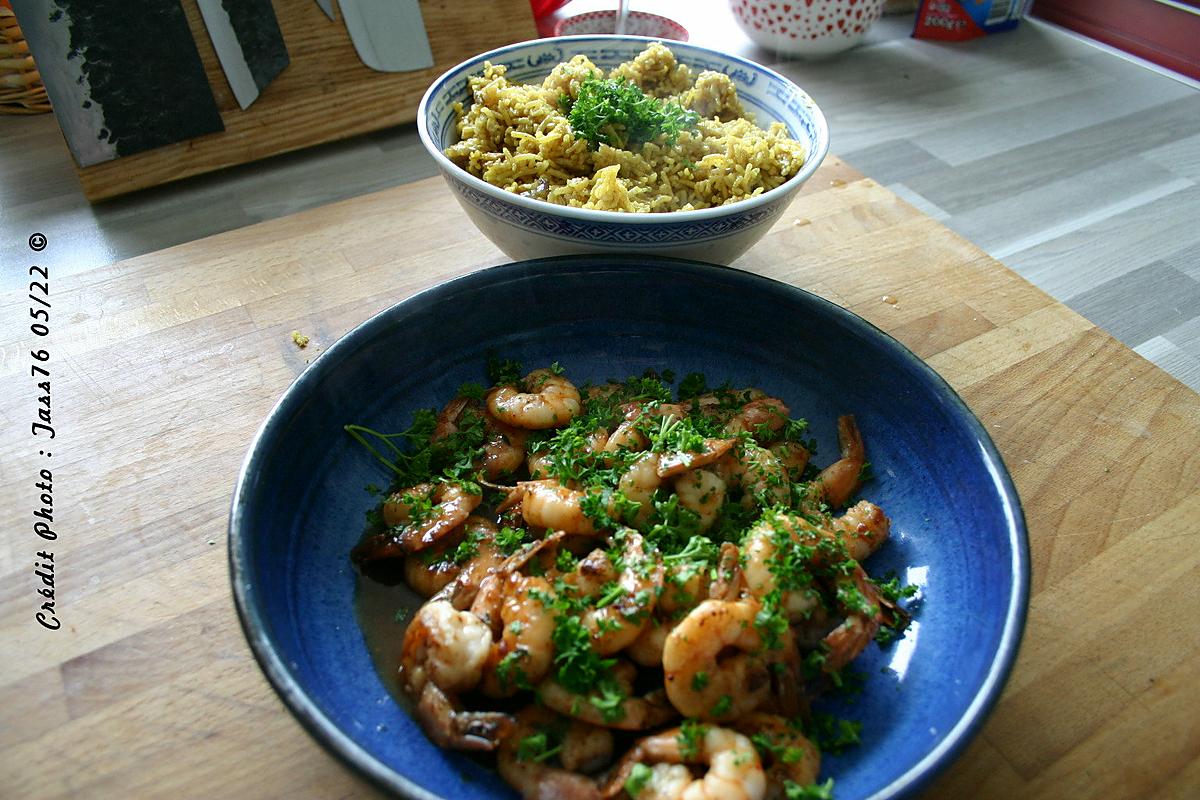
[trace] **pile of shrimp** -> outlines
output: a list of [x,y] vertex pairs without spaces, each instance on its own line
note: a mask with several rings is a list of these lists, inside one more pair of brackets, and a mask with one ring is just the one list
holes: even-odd
[[812,446],[783,401],[753,389],[706,390],[677,401],[657,378],[641,378],[579,389],[555,366],[457,395],[437,416],[426,446],[440,454],[419,481],[390,493],[381,507],[382,529],[366,536],[351,555],[361,570],[400,565],[408,585],[427,599],[405,629],[398,682],[430,740],[449,749],[495,752],[500,775],[526,798],[780,799],[817,784],[821,753],[803,732],[813,694],[865,649],[883,625],[902,628],[905,614],[885,597],[860,565],[888,539],[890,521],[877,505],[855,498],[866,466],[865,444],[852,415],[837,420],[841,457],[821,470],[808,462]]

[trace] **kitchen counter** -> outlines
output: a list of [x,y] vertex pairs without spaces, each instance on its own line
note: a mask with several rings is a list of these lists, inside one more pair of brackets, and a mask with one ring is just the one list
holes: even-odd
[[[0,504],[6,537],[0,550],[0,768],[6,793],[19,798],[374,797],[374,790],[323,751],[290,716],[254,665],[232,607],[224,542],[230,494],[247,445],[272,404],[312,358],[360,321],[424,287],[506,259],[469,224],[444,183],[435,177],[50,280],[54,326],[42,345],[52,354],[48,417],[57,436],[29,435],[42,401],[29,376],[29,335],[4,350],[0,414],[6,422]],[[1200,614],[1200,396],[872,179],[831,155],[771,232],[739,262],[742,267],[812,290],[860,314],[907,345],[946,378],[984,423],[1012,473],[1028,521],[1032,567],[1031,607],[1016,665],[995,711],[965,753],[927,792],[930,798],[1194,797],[1200,788],[1200,751],[1194,710],[1200,706],[1200,663],[1195,620]],[[53,632],[37,623],[45,550],[53,553]],[[2,310],[8,320],[24,316],[26,297],[9,295]],[[34,530],[48,512],[58,539],[44,542]],[[293,329],[313,338],[303,351],[292,341]]]

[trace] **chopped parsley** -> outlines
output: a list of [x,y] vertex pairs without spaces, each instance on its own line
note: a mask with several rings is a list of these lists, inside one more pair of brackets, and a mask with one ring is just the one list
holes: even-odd
[[541,763],[557,755],[562,749],[561,743],[552,744],[550,735],[543,731],[523,738],[518,744],[517,760],[529,762]]
[[777,737],[765,731],[761,731],[750,736],[751,741],[762,756],[789,765],[798,763],[804,759],[806,753],[802,748],[777,741]]
[[629,776],[625,781],[624,788],[631,798],[636,798],[643,790],[652,777],[653,773],[652,769],[643,763],[639,762],[634,764]]
[[480,530],[470,530],[452,553],[451,560],[458,565],[462,565],[475,558],[479,555],[479,543],[484,540],[485,536]]
[[673,146],[683,131],[695,127],[699,120],[699,115],[673,102],[664,102],[648,96],[637,86],[623,78],[603,79],[592,76],[583,82],[574,101],[567,100],[567,117],[575,135],[587,141],[593,149],[603,143],[616,148],[631,148],[646,142],[661,141],[668,146]]
[[495,352],[489,352],[487,356],[487,375],[489,380],[495,386],[518,385],[524,373],[521,362],[513,360],[499,358]]
[[837,754],[860,744],[861,722],[842,719],[823,712],[813,712],[806,729],[806,735],[824,753]]
[[783,781],[785,793],[785,800],[833,800],[833,779],[831,778],[822,784],[815,783],[804,786],[787,779]]
[[557,681],[572,692],[582,695],[588,694],[596,688],[602,679],[609,677],[610,670],[616,663],[616,659],[603,659],[597,655],[591,645],[590,633],[578,616],[567,613],[556,616],[556,624],[551,638],[555,648],[554,662]]
[[505,688],[514,687],[525,689],[532,688],[524,671],[520,664],[529,654],[524,648],[518,648],[505,655],[496,666],[496,674],[501,686]]
[[527,530],[504,526],[497,533],[494,538],[494,543],[501,552],[506,555],[511,555],[524,543]]
[[761,607],[756,615],[754,623],[761,636],[764,649],[769,650],[778,650],[782,645],[782,637],[788,632],[788,618],[781,601],[782,593],[779,589],[773,589],[763,597]]
[[696,761],[700,756],[701,748],[709,727],[695,719],[689,718],[684,720],[677,735],[682,761]]

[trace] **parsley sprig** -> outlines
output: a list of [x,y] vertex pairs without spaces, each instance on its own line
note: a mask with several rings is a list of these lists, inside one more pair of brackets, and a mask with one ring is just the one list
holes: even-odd
[[582,83],[575,101],[565,96],[559,100],[567,112],[567,117],[576,136],[587,140],[593,149],[603,144],[622,149],[661,139],[668,146],[674,146],[683,130],[696,127],[700,115],[683,108],[677,103],[657,100],[646,95],[641,89],[624,78],[600,79],[593,75]]

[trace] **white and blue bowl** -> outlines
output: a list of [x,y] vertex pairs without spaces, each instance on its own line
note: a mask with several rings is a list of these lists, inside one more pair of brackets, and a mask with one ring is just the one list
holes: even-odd
[[349,555],[376,500],[363,487],[387,482],[386,470],[342,429],[351,421],[383,431],[404,430],[420,407],[440,406],[464,381],[483,382],[489,349],[532,367],[560,361],[574,380],[595,382],[670,367],[679,375],[702,370],[713,381],[760,387],[809,420],[822,465],[837,457],[836,417],[853,412],[866,441],[873,477],[861,493],[882,506],[893,520],[892,537],[866,565],[873,575],[894,572],[921,591],[905,638],[882,648],[873,645],[854,663],[865,679],[858,697],[826,700],[819,708],[863,723],[861,747],[822,760],[822,780],[833,777],[838,800],[910,797],[950,763],[979,729],[997,698],[1014,660],[1024,623],[1030,575],[1026,530],[1016,492],[993,442],[959,397],[934,371],[902,345],[849,311],[797,288],[736,269],[656,257],[577,256],[509,264],[473,273],[414,295],[356,327],[321,355],[282,396],[251,445],[234,494],[229,534],[233,593],[252,652],[290,710],[330,751],[391,792],[423,800],[515,800],[516,795],[475,759],[434,746],[386,688],[375,669],[355,613],[355,574]]
[[457,140],[455,103],[472,104],[467,78],[482,73],[484,61],[507,66],[510,81],[540,83],[555,65],[577,54],[587,55],[597,66],[607,70],[632,59],[655,39],[633,36],[583,35],[529,41],[488,51],[451,68],[432,84],[419,105],[417,121],[420,137],[465,211],[481,232],[514,260],[580,253],[632,253],[691,258],[729,265],[762,237],[782,214],[804,182],[817,170],[829,149],[827,122],[814,101],[798,86],[777,73],[748,60],[677,40],[664,42],[681,62],[697,70],[718,70],[732,78],[744,105],[762,128],[777,120],[785,124],[791,137],[803,143],[808,157],[800,172],[784,184],[751,199],[715,208],[665,213],[625,213],[571,208],[506,192],[457,167],[442,151]]

